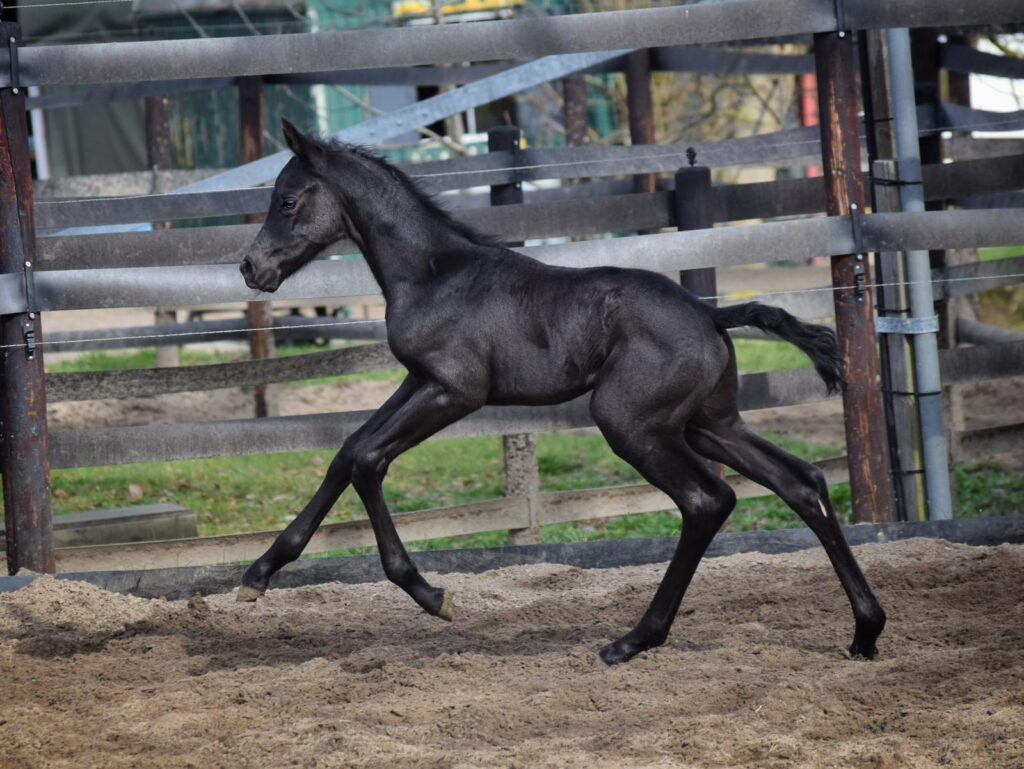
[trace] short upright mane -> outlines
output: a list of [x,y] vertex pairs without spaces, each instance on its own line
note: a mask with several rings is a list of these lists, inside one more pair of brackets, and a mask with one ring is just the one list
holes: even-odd
[[366,146],[351,144],[332,139],[314,139],[329,153],[355,155],[376,165],[386,172],[415,198],[419,201],[427,213],[448,229],[456,232],[472,244],[487,247],[504,246],[501,240],[495,236],[482,233],[470,226],[457,220],[429,193],[421,189],[406,173]]

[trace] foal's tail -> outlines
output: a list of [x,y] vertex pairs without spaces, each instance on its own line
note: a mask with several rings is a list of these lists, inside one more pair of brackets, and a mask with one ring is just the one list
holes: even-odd
[[755,302],[751,302],[720,308],[712,308],[713,319],[720,330],[744,326],[755,327],[793,344],[806,354],[825,383],[829,393],[837,392],[843,383],[842,360],[834,331],[825,326],[802,322],[785,310]]

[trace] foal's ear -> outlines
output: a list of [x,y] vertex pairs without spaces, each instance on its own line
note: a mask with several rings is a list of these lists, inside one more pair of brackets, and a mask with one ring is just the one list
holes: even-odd
[[325,153],[323,146],[318,142],[305,135],[286,119],[282,118],[282,129],[286,143],[296,156],[308,162],[315,167],[322,165]]

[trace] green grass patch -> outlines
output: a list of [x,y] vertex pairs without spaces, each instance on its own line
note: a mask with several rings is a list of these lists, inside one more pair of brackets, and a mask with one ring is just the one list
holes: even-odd
[[985,262],[990,261],[995,261],[1024,256],[1024,245],[1018,246],[1010,246],[988,247],[979,249],[979,261]]

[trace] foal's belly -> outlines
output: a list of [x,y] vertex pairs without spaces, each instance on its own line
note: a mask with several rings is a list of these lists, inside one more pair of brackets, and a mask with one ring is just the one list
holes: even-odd
[[589,367],[564,355],[553,354],[549,351],[535,351],[520,361],[514,360],[517,356],[498,353],[492,365],[488,403],[499,405],[543,405],[564,402],[587,392],[592,386],[593,374]]

